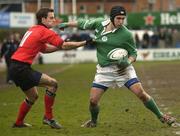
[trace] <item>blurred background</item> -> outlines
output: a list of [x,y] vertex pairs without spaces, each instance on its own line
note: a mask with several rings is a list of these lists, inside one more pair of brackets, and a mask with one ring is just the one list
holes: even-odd
[[[36,23],[35,15],[36,11],[42,7],[49,7],[54,8],[56,17],[60,19],[65,22],[71,20],[83,18],[88,19],[98,18],[99,17],[104,18],[108,18],[111,7],[115,5],[121,5],[125,7],[128,14],[126,19],[125,24],[132,32],[136,41],[136,45],[139,50],[138,60],[165,60],[180,59],[180,50],[179,52],[180,44],[180,0],[0,0],[0,47],[9,40],[14,44],[18,45],[23,35],[27,29]],[[78,49],[79,53],[72,51],[58,53],[59,58],[58,60],[56,52],[48,57],[44,55],[40,55],[40,63],[57,63],[61,62],[66,63],[66,62],[71,63],[78,62],[91,61],[96,62],[95,47],[89,44],[88,46]],[[81,31],[76,29],[72,29],[68,28],[63,31],[59,30],[57,31],[65,40],[78,41],[85,40],[93,36],[93,32],[89,31]],[[87,53],[90,54],[87,57]]]

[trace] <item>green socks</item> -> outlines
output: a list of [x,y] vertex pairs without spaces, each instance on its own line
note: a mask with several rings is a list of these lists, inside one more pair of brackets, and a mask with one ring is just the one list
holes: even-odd
[[95,124],[97,121],[99,110],[99,106],[91,106],[90,104],[89,108],[91,115],[91,119]]
[[[150,99],[146,102],[144,104],[147,108],[153,112],[158,118],[161,118],[163,114],[159,109],[156,103],[152,97],[151,99]],[[99,112],[99,106],[91,106],[90,104],[89,108],[91,115],[91,119],[95,124],[97,121],[97,120]]]
[[156,103],[152,97],[151,99],[150,99],[146,102],[144,104],[147,108],[153,112],[158,118],[161,118],[163,114],[159,109]]

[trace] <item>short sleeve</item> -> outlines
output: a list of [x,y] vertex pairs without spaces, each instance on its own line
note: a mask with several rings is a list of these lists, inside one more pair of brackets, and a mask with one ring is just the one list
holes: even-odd
[[62,46],[62,45],[64,41],[60,36],[61,35],[59,35],[55,32],[52,30],[46,29],[46,31],[44,33],[42,38],[44,43],[48,43],[54,46],[59,47],[57,46]]

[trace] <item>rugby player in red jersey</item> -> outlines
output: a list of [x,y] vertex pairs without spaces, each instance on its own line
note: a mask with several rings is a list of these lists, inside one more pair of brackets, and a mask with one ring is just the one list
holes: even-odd
[[37,21],[37,25],[32,26],[25,34],[17,50],[11,58],[12,62],[10,68],[10,73],[16,85],[20,87],[26,96],[25,100],[21,103],[16,121],[12,126],[18,128],[32,126],[29,124],[24,122],[25,117],[38,97],[38,92],[36,86],[44,87],[46,88],[46,92],[44,97],[45,111],[43,119],[43,124],[46,124],[53,128],[60,129],[62,126],[58,122],[54,120],[53,113],[53,108],[56,92],[58,87],[57,80],[43,73],[36,71],[31,68],[31,65],[36,56],[39,52],[46,53],[50,53],[58,50],[65,49],[73,49],[82,46],[86,45],[88,41],[76,42],[64,42],[59,35],[50,29],[55,25],[56,21],[54,14],[54,10],[47,8],[41,8],[36,14]]

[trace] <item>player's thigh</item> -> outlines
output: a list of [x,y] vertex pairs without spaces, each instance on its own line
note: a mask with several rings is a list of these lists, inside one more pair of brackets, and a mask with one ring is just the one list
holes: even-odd
[[33,87],[25,91],[23,91],[30,102],[34,102],[33,103],[37,100],[38,96],[38,92],[36,87]]
[[49,87],[53,86],[57,86],[57,82],[56,79],[55,79],[51,77],[46,74],[42,73],[42,75],[39,82],[39,86],[43,86],[46,87],[51,86]]
[[15,83],[17,87],[18,86],[24,91],[26,91],[36,86],[38,86],[40,79],[42,75],[42,73],[34,70],[31,68],[29,64],[26,64],[22,62],[13,61],[11,64],[10,69],[10,75]]
[[136,83],[130,86],[129,88],[133,93],[137,95],[138,94],[142,93],[144,91],[140,82]]

